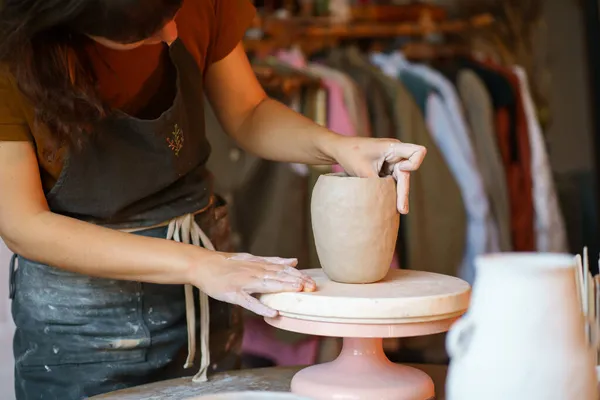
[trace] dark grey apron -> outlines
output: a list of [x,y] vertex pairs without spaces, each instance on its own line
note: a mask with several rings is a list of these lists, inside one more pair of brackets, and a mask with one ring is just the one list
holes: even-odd
[[[16,330],[14,341],[16,395],[18,400],[41,399],[75,400],[153,381],[194,374],[198,369],[183,370],[187,352],[187,335],[184,290],[182,285],[163,285],[95,278],[68,272],[16,256],[11,267],[11,297]],[[204,166],[211,150],[205,136],[201,71],[181,41],[177,40],[169,49],[170,58],[177,71],[177,89],[173,105],[156,120],[142,120],[117,112],[98,125],[78,149],[71,148],[59,180],[46,197],[51,211],[96,224],[121,229],[150,227],[183,215],[203,210],[194,218],[219,251],[230,251],[227,213],[224,204],[212,201],[211,176]],[[242,333],[238,309],[210,299],[210,371],[226,370],[238,367]],[[167,226],[137,231],[133,234],[163,238],[167,237]]]

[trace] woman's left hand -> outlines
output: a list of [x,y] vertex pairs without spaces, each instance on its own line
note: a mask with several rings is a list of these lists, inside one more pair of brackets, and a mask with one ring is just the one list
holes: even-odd
[[361,177],[371,177],[392,175],[397,182],[397,201],[398,211],[403,214],[408,213],[408,203],[409,181],[410,172],[417,170],[423,161],[427,151],[425,147],[419,145],[404,143],[394,139],[354,138],[343,137],[337,143],[334,149],[334,158],[349,175]]

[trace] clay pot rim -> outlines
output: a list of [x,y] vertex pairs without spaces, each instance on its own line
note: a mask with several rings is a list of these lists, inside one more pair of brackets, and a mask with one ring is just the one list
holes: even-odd
[[526,270],[531,272],[549,270],[562,270],[566,271],[575,268],[575,256],[565,253],[546,253],[524,252],[507,252],[505,253],[495,253],[478,256],[475,261],[477,269],[509,268],[524,271]]

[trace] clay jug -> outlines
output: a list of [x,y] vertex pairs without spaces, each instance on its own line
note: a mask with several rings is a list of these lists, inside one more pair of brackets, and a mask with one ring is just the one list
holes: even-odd
[[311,218],[317,253],[323,270],[331,280],[343,283],[372,283],[383,279],[388,273],[395,249],[399,225],[399,214],[397,210],[395,181],[392,177],[378,178],[367,178],[351,177],[343,173],[320,175],[313,191],[311,205]]
[[476,258],[476,274],[469,311],[451,329],[447,337],[447,349],[451,358],[446,387],[447,400],[598,400],[594,355],[597,339],[597,329],[584,318],[580,300],[577,294],[575,260],[573,256],[565,254],[527,254],[507,253]]

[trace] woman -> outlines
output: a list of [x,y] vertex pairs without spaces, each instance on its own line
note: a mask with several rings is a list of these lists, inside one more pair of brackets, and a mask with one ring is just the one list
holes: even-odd
[[[202,99],[206,94],[226,132],[247,151],[270,160],[311,164],[341,164],[348,173],[359,176],[393,175],[398,179],[399,211],[407,212],[408,172],[418,168],[426,152],[422,147],[390,140],[344,138],[320,127],[267,97],[257,82],[240,42],[255,13],[248,0],[4,0],[0,16],[0,235],[18,257],[12,267],[11,290],[16,331],[14,344],[17,399],[76,399],[182,374],[182,364],[200,366],[199,380],[204,380],[207,371],[235,368],[241,334],[239,316],[229,304],[241,306],[261,315],[274,316],[276,312],[263,306],[250,294],[315,289],[314,281],[293,268],[297,260],[259,257],[229,252],[225,207],[211,191],[211,176],[204,166],[211,150],[205,138]],[[196,306],[200,306],[200,351],[195,351]],[[200,289],[200,304],[194,304],[191,287]],[[208,315],[211,329],[209,344]]]

